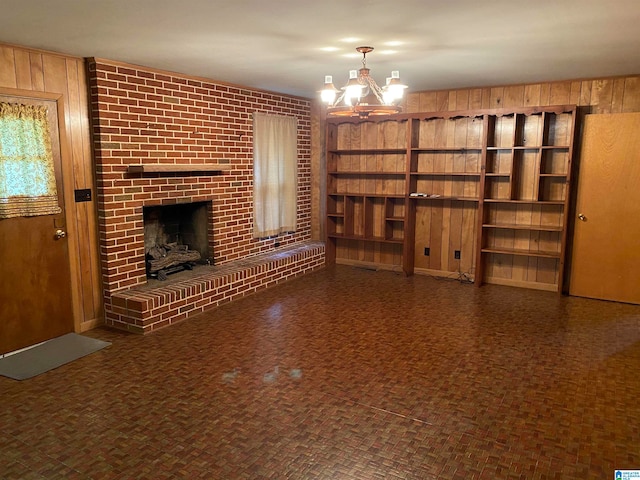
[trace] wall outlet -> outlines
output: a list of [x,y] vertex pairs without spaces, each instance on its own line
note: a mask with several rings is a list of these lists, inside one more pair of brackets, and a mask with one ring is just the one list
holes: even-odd
[[87,202],[92,200],[92,193],[91,189],[76,189],[75,191],[74,189],[75,202]]
[[430,249],[429,247],[425,247],[424,250],[424,256],[429,256],[430,254]]
[[454,250],[454,259],[458,259],[459,260],[461,258],[460,254],[461,254],[460,250]]

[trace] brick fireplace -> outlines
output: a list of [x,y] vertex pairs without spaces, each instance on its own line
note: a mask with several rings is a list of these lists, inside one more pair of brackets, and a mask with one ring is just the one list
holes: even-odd
[[[216,265],[223,265],[273,251],[276,242],[285,248],[310,240],[311,235],[310,176],[310,103],[307,99],[262,91],[100,59],[90,59],[88,72],[91,97],[91,113],[96,164],[99,235],[106,324],[129,329],[119,309],[114,306],[114,294],[146,286],[144,210],[149,207],[203,202],[209,205],[207,232],[210,257]],[[294,116],[298,119],[298,231],[272,239],[253,239],[252,231],[252,116],[254,112]],[[160,166],[152,171],[132,166]]]

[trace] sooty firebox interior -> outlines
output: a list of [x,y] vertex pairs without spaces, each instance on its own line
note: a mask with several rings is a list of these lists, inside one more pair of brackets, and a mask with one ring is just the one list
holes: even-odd
[[210,202],[197,202],[193,203],[159,206],[143,207],[146,266],[148,276],[164,280],[167,274],[182,270],[191,268],[198,263],[211,263],[212,256],[209,248],[208,229],[208,222],[210,207]]

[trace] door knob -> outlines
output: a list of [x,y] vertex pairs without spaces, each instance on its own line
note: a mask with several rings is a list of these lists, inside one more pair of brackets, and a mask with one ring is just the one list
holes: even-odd
[[60,239],[66,237],[66,233],[65,231],[61,229],[57,229],[55,232],[55,239]]
[[578,215],[578,219],[582,221],[586,221],[587,219],[585,215],[581,213],[579,214]]

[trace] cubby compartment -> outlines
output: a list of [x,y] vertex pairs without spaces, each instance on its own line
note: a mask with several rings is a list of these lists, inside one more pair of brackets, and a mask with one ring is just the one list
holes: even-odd
[[540,176],[562,176],[566,177],[569,172],[567,170],[569,163],[569,149],[564,147],[560,148],[543,148],[541,155]]

